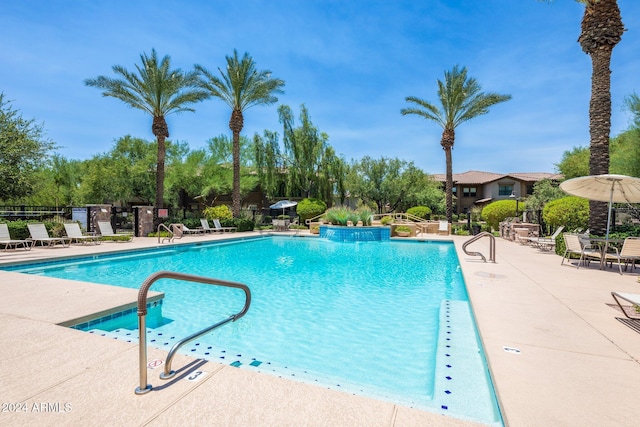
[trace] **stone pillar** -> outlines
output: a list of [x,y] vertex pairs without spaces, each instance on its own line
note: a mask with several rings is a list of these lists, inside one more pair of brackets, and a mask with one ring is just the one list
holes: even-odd
[[154,210],[153,206],[135,206],[134,211],[136,216],[135,221],[135,235],[139,237],[146,237],[150,233],[154,232]]
[[87,204],[88,218],[87,231],[92,232],[99,232],[98,221],[106,221],[111,223],[111,211],[112,205],[108,204]]

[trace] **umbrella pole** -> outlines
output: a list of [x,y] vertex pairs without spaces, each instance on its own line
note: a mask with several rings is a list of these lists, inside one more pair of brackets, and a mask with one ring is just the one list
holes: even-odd
[[605,242],[608,244],[610,229],[611,216],[612,204],[615,181],[612,181],[612,185],[610,194],[610,198],[608,206],[607,226],[606,229]]
[[608,206],[607,226],[606,229],[605,242],[600,269],[603,269],[606,265],[606,256],[608,249],[608,245],[610,229],[611,216],[612,204],[613,194],[615,183],[615,181],[612,181],[612,185],[610,194],[610,198]]

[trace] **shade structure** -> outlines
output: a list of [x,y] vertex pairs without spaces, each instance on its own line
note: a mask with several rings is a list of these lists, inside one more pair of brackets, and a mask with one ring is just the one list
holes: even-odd
[[604,174],[602,175],[594,175],[575,178],[565,181],[560,184],[560,188],[568,194],[573,195],[595,201],[608,202],[608,213],[606,235],[608,241],[611,216],[612,203],[640,203],[640,178],[613,174]]
[[271,209],[283,209],[295,206],[297,205],[297,202],[292,201],[288,200],[281,200],[276,203],[271,205],[270,206]]
[[283,211],[283,216],[284,214],[284,209],[289,208],[297,205],[297,202],[288,200],[281,200],[276,203],[271,205],[270,206],[271,209],[282,209]]

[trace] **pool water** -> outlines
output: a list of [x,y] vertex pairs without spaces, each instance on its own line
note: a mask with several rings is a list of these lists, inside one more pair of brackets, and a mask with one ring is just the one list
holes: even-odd
[[[252,304],[246,316],[184,346],[181,351],[199,357],[280,376],[486,423],[501,425],[500,416],[470,309],[464,283],[453,244],[448,242],[366,242],[338,243],[316,238],[264,237],[229,242],[166,247],[156,250],[28,266],[11,269],[26,273],[135,288],[139,288],[146,277],[161,269],[245,283],[252,291]],[[150,289],[166,293],[163,303],[149,309],[148,335],[149,345],[168,349],[178,340],[241,310],[244,300],[244,292],[234,289],[163,279]],[[95,324],[81,325],[84,329],[121,339],[137,340],[137,316],[135,312]]]

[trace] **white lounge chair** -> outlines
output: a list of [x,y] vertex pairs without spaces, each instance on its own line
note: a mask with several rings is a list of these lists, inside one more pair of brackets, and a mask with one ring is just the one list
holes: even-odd
[[634,316],[630,316],[622,305],[620,301],[621,300],[625,301],[629,303],[635,308],[640,306],[640,294],[623,293],[615,292],[610,292],[616,303],[617,303],[621,310],[627,318],[635,320],[640,320],[640,315],[635,317]]
[[34,245],[39,242],[43,246],[48,245],[46,246],[50,248],[54,247],[57,243],[61,243],[63,247],[69,247],[71,239],[67,237],[51,237],[46,229],[45,225],[41,223],[36,224],[27,224],[32,240]]
[[71,240],[71,242],[75,242],[84,244],[87,243],[101,244],[99,236],[91,235],[84,235],[81,230],[79,224],[74,222],[75,223],[65,223],[64,225],[67,235]]
[[439,225],[437,233],[439,235],[449,235],[449,225],[448,221],[444,220],[440,220],[439,223]]
[[204,234],[204,231],[202,227],[198,227],[193,229],[189,228],[186,225],[182,224],[178,224],[182,226],[182,232],[185,234],[196,234],[200,235]]
[[133,236],[131,233],[116,233],[114,232],[110,222],[106,221],[98,221],[98,225],[100,232],[101,236],[112,237],[119,237],[124,236],[128,237],[127,241],[132,240]]
[[527,242],[533,246],[535,246],[542,250],[550,250],[554,248],[556,244],[556,239],[560,234],[564,228],[564,226],[559,226],[551,236],[547,237],[529,237],[525,239]]
[[231,232],[237,230],[237,227],[222,227],[220,222],[219,219],[213,219],[214,225],[214,229],[220,231],[224,232],[222,233]]
[[206,218],[201,218],[201,222],[202,228],[205,233],[210,233],[223,232],[223,230],[219,230],[215,228],[211,228]]
[[0,246],[4,246],[5,251],[12,248],[15,249],[21,247],[26,250],[31,250],[31,242],[26,240],[20,240],[12,239],[9,231],[7,223],[0,223]]

